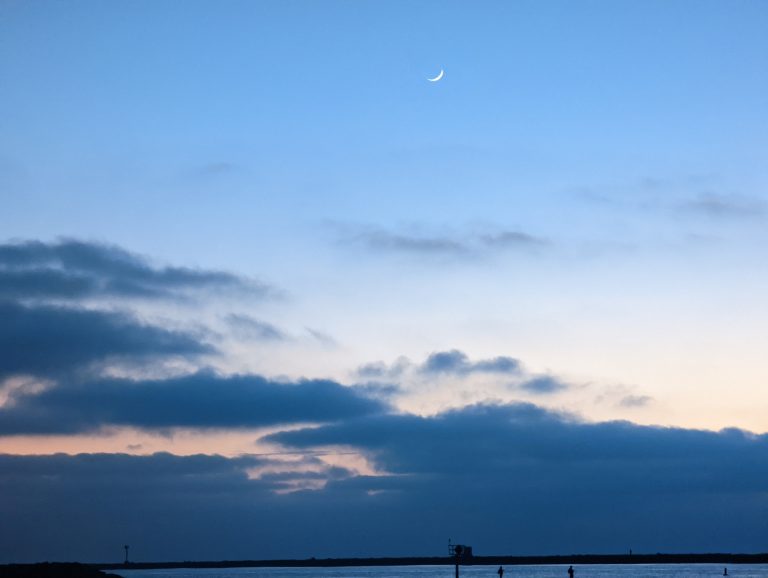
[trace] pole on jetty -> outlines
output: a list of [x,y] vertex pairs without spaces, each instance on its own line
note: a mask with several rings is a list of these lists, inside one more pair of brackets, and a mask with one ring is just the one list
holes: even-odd
[[129,563],[128,553],[129,549],[129,545],[124,545],[125,552],[125,556],[124,565],[128,565]]
[[464,548],[460,545],[456,545],[454,549],[455,561],[455,578],[459,578],[459,567],[461,558]]

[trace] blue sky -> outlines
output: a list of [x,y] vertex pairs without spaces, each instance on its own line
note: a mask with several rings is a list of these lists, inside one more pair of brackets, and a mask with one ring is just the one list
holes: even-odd
[[[95,452],[150,469],[160,450],[174,453],[179,473],[193,454],[219,455],[238,483],[238,500],[255,496],[296,516],[295,503],[268,501],[297,492],[311,518],[325,490],[376,496],[392,472],[452,480],[439,464],[425,473],[395,458],[407,449],[358,436],[360,422],[394,429],[422,418],[426,432],[447,422],[483,442],[472,420],[495,420],[494,441],[514,434],[501,425],[528,407],[544,413],[524,433],[554,439],[569,428],[600,446],[604,430],[650,448],[694,437],[705,448],[731,443],[746,468],[768,429],[765,379],[768,212],[768,3],[757,1],[589,1],[575,2],[90,2],[1,2],[0,15],[0,307],[12,321],[0,334],[7,357],[0,365],[0,440],[13,468],[60,468],[85,476],[78,452]],[[281,436],[280,429],[322,424],[358,453],[315,456],[313,435]],[[525,542],[530,553],[620,548],[607,529],[581,541]],[[695,534],[668,548],[736,548],[737,544]],[[732,511],[760,511],[764,506],[748,482]],[[309,454],[275,463],[239,456],[301,449]],[[251,418],[201,418],[201,407],[234,415],[249,404],[260,407]],[[325,387],[318,413],[282,414],[294,394],[297,408],[318,405],[316,387]],[[143,399],[165,409],[143,416],[124,408]],[[72,461],[29,464],[25,455],[72,455]],[[15,543],[28,559],[43,555],[21,534]],[[397,507],[410,508],[423,486],[397,489],[410,497]],[[651,499],[629,483],[630,503]],[[636,466],[616,459],[616,480]],[[681,511],[681,533],[699,525]],[[723,490],[720,480],[700,488],[704,494]],[[262,406],[274,409],[280,419],[262,419]],[[738,439],[727,427],[755,432]],[[273,555],[307,555],[290,547]],[[338,555],[366,551],[361,543]],[[477,490],[477,479],[455,487]],[[667,547],[648,539],[649,552]],[[77,554],[98,559],[102,549]],[[757,517],[744,527],[760,531]],[[487,475],[507,475],[507,465]]]

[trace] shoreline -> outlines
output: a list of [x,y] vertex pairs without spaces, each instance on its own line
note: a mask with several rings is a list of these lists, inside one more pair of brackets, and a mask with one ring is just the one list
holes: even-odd
[[[695,564],[702,563],[735,564],[768,564],[768,553],[748,554],[716,553],[700,554],[658,554],[588,554],[533,556],[476,556],[461,561],[461,566],[486,565],[552,565],[585,564]],[[112,570],[190,568],[280,567],[341,567],[364,566],[454,566],[455,558],[446,557],[388,557],[366,558],[327,558],[221,561],[145,562],[137,562],[110,564],[89,564],[93,567],[102,570]]]

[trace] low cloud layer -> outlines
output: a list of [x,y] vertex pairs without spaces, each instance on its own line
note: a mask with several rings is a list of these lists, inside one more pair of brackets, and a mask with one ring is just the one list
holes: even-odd
[[[587,423],[528,404],[474,406],[429,417],[406,415],[372,415],[347,419],[333,425],[271,435],[290,453],[342,446],[363,454],[387,475],[356,475],[352,470],[337,467],[264,469],[268,458],[158,455],[0,456],[0,533],[5,561],[47,559],[120,560],[122,544],[129,543],[135,560],[190,559],[230,559],[366,555],[437,555],[443,553],[448,536],[473,545],[477,554],[522,554],[580,552],[634,552],[761,551],[768,521],[764,495],[768,490],[768,438],[730,429],[719,432],[640,426],[624,422]],[[296,481],[318,483],[319,489],[280,493]]]

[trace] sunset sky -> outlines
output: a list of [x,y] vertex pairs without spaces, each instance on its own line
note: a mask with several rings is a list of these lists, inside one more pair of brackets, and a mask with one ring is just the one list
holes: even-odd
[[768,507],[768,3],[759,0],[493,1],[4,1],[0,8],[0,520],[0,561],[120,561],[126,542],[137,560],[210,559],[443,554],[448,538],[472,544],[480,555],[589,552],[765,551]]

